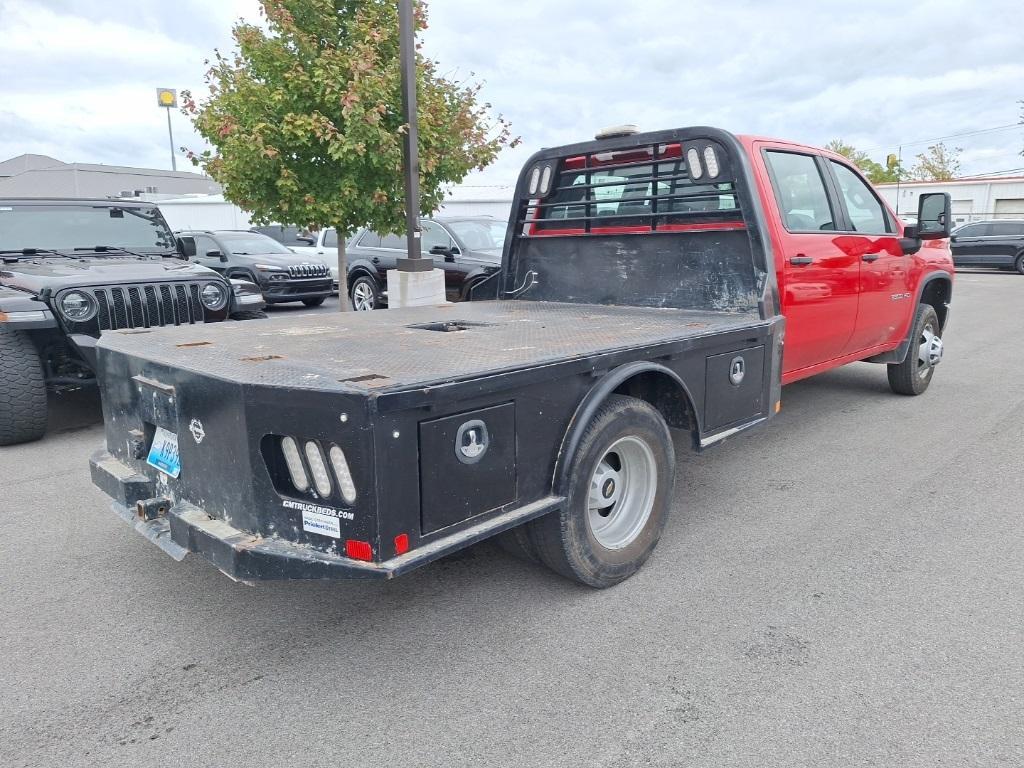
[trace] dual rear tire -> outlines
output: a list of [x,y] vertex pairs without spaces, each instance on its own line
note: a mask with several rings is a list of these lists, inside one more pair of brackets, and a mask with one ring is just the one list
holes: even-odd
[[566,501],[562,509],[500,535],[498,542],[505,549],[527,559],[538,561],[561,575],[595,588],[608,588],[632,576],[650,556],[661,537],[670,508],[675,472],[675,457],[671,435],[663,417],[653,406],[636,398],[613,395],[599,409],[585,431],[570,468]]

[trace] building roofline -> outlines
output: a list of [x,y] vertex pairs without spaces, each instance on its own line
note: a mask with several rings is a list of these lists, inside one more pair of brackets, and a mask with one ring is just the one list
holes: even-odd
[[1024,180],[1024,175],[1016,176],[984,176],[945,180],[917,181],[888,182],[875,185],[878,188],[891,188],[924,185],[965,184],[976,183],[987,183],[1003,181],[1019,183]]

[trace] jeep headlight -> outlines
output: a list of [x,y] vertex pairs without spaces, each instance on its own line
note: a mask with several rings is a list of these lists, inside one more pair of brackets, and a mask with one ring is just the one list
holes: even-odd
[[98,307],[94,298],[85,292],[76,290],[68,292],[62,296],[59,302],[61,313],[69,320],[76,322],[86,322],[92,319],[98,311]]
[[222,285],[215,283],[208,283],[201,289],[200,296],[202,303],[208,310],[215,311],[222,309],[227,304],[227,293],[225,289]]

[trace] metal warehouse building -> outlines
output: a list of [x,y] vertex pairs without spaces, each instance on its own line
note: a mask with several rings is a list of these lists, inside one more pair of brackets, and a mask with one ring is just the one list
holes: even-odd
[[191,194],[214,194],[220,192],[220,186],[210,178],[198,173],[85,163],[66,163],[47,155],[25,154],[0,162],[0,197],[12,198],[25,197],[73,197],[96,198],[121,197],[157,200]]
[[972,221],[996,218],[1013,218],[1024,219],[1024,176],[1007,177],[983,177],[937,182],[903,182],[899,184],[884,184],[878,186],[879,191],[901,216],[914,216],[917,211],[918,198],[921,194],[929,192],[947,192],[951,194],[954,223],[958,225]]

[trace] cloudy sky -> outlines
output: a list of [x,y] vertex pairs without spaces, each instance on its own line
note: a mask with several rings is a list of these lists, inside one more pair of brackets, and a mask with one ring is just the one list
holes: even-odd
[[[903,141],[905,160],[926,149],[925,139],[985,130],[946,141],[963,149],[963,173],[978,174],[1024,168],[1024,127],[1004,128],[1020,121],[1024,74],[1020,32],[1024,27],[1024,9],[1019,0],[968,2],[865,0],[849,3],[648,0],[640,4],[606,0],[431,0],[431,24],[422,41],[446,74],[485,82],[484,97],[510,120],[524,147],[507,153],[476,182],[499,183],[513,180],[521,162],[536,148],[586,139],[602,126],[632,121],[645,130],[708,123],[738,132],[777,136],[819,145],[838,136],[881,159]],[[0,159],[30,151],[66,160],[169,168],[165,115],[154,103],[157,85],[201,92],[204,61],[216,47],[231,49],[230,25],[239,17],[259,20],[256,0],[0,0]],[[197,149],[203,147],[184,116],[174,113],[175,144]]]

